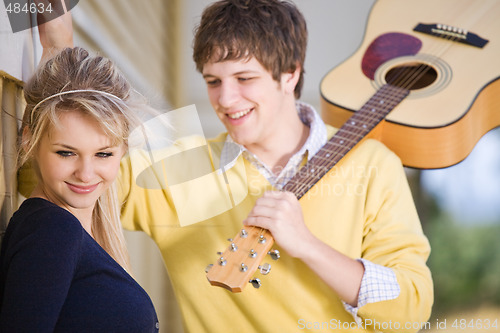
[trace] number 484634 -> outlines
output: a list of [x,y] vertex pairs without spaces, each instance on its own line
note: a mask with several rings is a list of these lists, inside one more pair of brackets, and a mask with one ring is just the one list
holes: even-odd
[[498,329],[498,319],[493,320],[487,319],[473,319],[469,320],[463,319],[455,319],[452,325],[453,328],[461,330],[468,329],[477,329],[475,330],[482,329],[486,330],[491,329]]
[[40,2],[41,3],[29,3],[31,4],[26,3],[22,6],[21,7],[21,3],[9,3],[6,8],[6,12],[10,14],[12,13],[16,14],[23,13],[32,13],[30,14],[49,12],[47,13],[52,13],[53,10],[50,1],[46,6],[44,3]]

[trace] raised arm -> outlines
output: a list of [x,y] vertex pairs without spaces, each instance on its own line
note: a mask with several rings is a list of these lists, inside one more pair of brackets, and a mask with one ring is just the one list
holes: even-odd
[[40,41],[43,48],[41,63],[47,61],[64,48],[73,47],[73,30],[71,13],[66,10],[64,1],[62,1],[63,7],[65,11],[65,14],[49,21],[38,26]]

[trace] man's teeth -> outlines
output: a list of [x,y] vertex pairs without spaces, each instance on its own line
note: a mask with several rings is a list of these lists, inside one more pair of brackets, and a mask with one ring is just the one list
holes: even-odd
[[250,109],[242,111],[239,112],[233,113],[228,114],[228,117],[232,119],[238,119],[246,115],[247,114],[252,110]]

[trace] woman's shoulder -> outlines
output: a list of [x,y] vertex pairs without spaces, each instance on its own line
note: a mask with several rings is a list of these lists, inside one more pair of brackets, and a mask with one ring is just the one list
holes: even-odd
[[76,219],[69,211],[45,199],[37,197],[29,198],[22,202],[18,210],[15,214],[19,215],[28,216],[35,219],[48,216],[67,218]]
[[46,265],[53,267],[60,267],[76,262],[79,257],[84,239],[84,230],[78,220],[68,211],[43,199],[35,198],[25,200],[13,216],[8,225],[2,243],[2,250],[0,258],[1,269],[5,269],[5,265],[15,258],[29,262],[36,262],[39,267]]
[[30,198],[25,200],[14,214],[8,225],[24,233],[39,233],[60,234],[80,236],[82,232],[81,225],[74,215],[68,211],[51,202],[41,198]]

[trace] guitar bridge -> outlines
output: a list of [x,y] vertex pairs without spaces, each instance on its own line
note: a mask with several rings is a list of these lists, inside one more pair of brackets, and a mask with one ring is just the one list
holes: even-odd
[[442,38],[453,41],[470,45],[475,47],[482,48],[488,43],[488,40],[482,38],[476,34],[470,32],[465,29],[455,27],[443,24],[425,24],[419,23],[413,30]]

